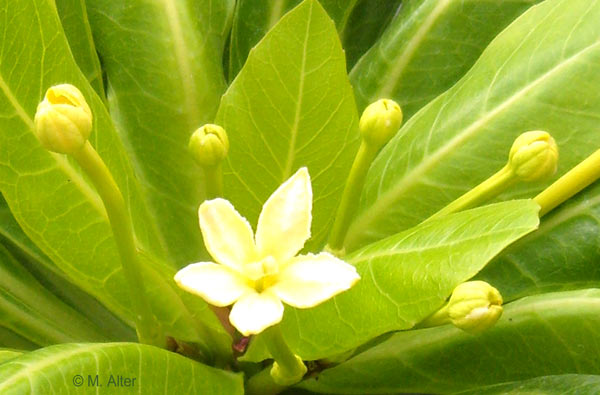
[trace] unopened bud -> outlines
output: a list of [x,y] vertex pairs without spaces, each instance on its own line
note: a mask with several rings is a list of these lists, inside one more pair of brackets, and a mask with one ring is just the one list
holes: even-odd
[[206,124],[195,131],[192,135],[189,142],[189,147],[197,163],[203,167],[213,167],[221,163],[228,153],[229,143],[227,135],[224,129],[220,126],[212,124]]
[[482,281],[469,281],[461,284],[455,288],[448,303],[448,315],[452,323],[457,327],[471,333],[479,333],[493,326],[501,316],[502,312],[502,297],[498,290],[487,283]]
[[388,99],[380,99],[366,107],[362,114],[359,123],[360,132],[363,139],[369,145],[378,149],[384,146],[398,131],[402,123],[403,115],[400,107],[395,101]]
[[558,148],[555,141],[549,133],[542,131],[530,131],[522,134],[515,140],[509,154],[509,165],[518,178],[524,181],[537,181],[551,176],[556,172],[558,160]]
[[43,101],[38,105],[34,120],[35,126],[35,133],[43,147],[50,151],[66,154],[70,154],[81,149],[89,137],[92,129],[92,113],[82,93],[75,86],[68,84],[62,84],[48,88]]

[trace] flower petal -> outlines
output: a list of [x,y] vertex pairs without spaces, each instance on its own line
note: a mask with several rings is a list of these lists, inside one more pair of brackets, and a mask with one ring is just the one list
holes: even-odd
[[210,262],[202,262],[189,265],[179,271],[175,276],[175,280],[179,287],[187,291],[200,296],[207,302],[213,305],[221,307],[231,305],[243,295],[253,290],[249,285],[247,280],[236,272],[230,269],[225,266]]
[[255,249],[252,230],[249,224],[235,209],[227,200],[219,198],[202,203],[199,209],[199,216],[200,226],[206,247],[208,251],[215,260],[217,262],[241,272],[244,263],[254,261],[255,257]]
[[241,297],[234,305],[229,317],[231,324],[245,336],[259,333],[268,327],[276,324],[280,322],[283,316],[284,307],[279,299],[272,293],[267,291],[259,294],[255,292],[248,293]]
[[284,302],[294,307],[301,308],[307,308],[312,307],[352,287],[360,278],[355,267],[339,259],[328,253],[321,253],[317,255],[310,254],[296,257],[279,275],[279,281],[268,290],[273,292]]
[[284,261],[295,256],[310,236],[312,201],[312,192],[309,173],[307,169],[303,167],[277,189],[264,204],[258,222],[256,236],[256,244],[258,252],[264,257],[270,255],[278,261]]

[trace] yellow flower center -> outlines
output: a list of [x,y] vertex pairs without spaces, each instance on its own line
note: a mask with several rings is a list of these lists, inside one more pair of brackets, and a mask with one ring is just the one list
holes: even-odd
[[268,256],[256,262],[252,262],[246,265],[244,269],[247,276],[254,281],[254,288],[259,292],[263,291],[274,284],[276,282],[279,271],[279,266],[276,260],[272,256]]

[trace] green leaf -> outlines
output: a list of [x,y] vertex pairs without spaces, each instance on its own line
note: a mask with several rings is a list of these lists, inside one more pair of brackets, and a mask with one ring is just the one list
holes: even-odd
[[401,4],[401,0],[359,0],[351,14],[346,26],[345,31],[341,35],[348,68],[352,68],[358,60],[379,38],[383,33],[398,10]]
[[0,364],[19,356],[23,354],[23,352],[22,351],[18,351],[7,349],[0,349]]
[[77,64],[85,76],[90,84],[101,98],[105,99],[102,71],[96,50],[88,20],[86,7],[84,0],[55,0],[56,7],[73,56]]
[[[369,171],[358,214],[348,233],[346,244],[350,250],[412,226],[420,222],[500,169],[506,162],[510,147],[517,136],[526,130],[546,130],[557,140],[561,156],[556,178],[586,157],[600,145],[600,134],[596,132],[600,108],[600,91],[594,88],[600,84],[600,67],[596,60],[600,54],[600,32],[597,22],[600,17],[600,2],[583,0],[547,0],[527,11],[496,38],[464,78],[414,116],[382,151]],[[545,181],[514,187],[499,198],[530,197],[549,183]]]
[[322,244],[332,224],[345,179],[357,148],[358,137],[357,116],[350,85],[347,79],[343,53],[334,25],[316,0],[307,0],[285,16],[265,37],[250,55],[246,64],[222,99],[216,121],[225,127],[229,135],[230,147],[224,172],[225,195],[251,223],[255,224],[263,204],[273,191],[300,167],[307,166],[310,172],[314,197],[311,247]]
[[[229,80],[233,80],[242,68],[251,50],[280,19],[290,10],[302,2],[299,0],[274,0],[266,1],[246,0],[238,0],[232,29],[229,59]],[[320,3],[335,23],[338,31],[343,32],[346,26],[351,12],[358,0],[320,0]]]
[[[0,365],[0,392],[7,395],[28,393],[43,394],[53,393],[70,394],[105,394],[131,392],[143,394],[179,393],[238,395],[243,394],[243,380],[241,376],[206,366],[177,354],[149,346],[131,343],[102,343],[100,344],[64,344],[50,347],[31,352]],[[130,386],[116,387],[115,383],[126,383],[125,378],[129,378]]]
[[600,183],[595,183],[544,217],[538,230],[512,245],[483,269],[476,277],[494,285],[501,293],[505,302],[529,295],[546,292],[596,287],[600,287],[600,267],[597,263],[600,256]]
[[539,206],[528,199],[495,204],[454,214],[427,222],[404,232],[368,246],[345,259],[356,266],[362,278],[353,288],[314,308],[305,310],[288,308],[282,324],[286,339],[292,348],[306,360],[323,358],[346,351],[386,332],[410,328],[439,308],[457,285],[471,278],[492,258],[508,245],[537,227]]
[[477,0],[458,1],[446,0],[419,0],[405,3],[398,16],[394,19],[381,38],[357,63],[350,74],[360,112],[370,103],[381,98],[390,98],[396,100],[401,106],[405,119],[409,119],[419,109],[459,80],[477,59],[492,39],[522,12],[540,0],[522,0],[498,2],[484,2]]
[[202,0],[168,1],[143,0],[131,3],[108,0],[87,0],[91,26],[108,80],[108,100],[109,108],[132,160],[145,193],[154,212],[165,250],[176,267],[202,258],[202,238],[198,224],[197,209],[203,197],[202,173],[187,150],[188,140],[193,131],[203,124],[212,122],[221,96],[226,87],[221,62],[224,42],[233,8],[233,1]]
[[26,339],[7,328],[0,326],[0,347],[4,347],[9,348],[21,350],[32,350],[36,349],[41,346]]
[[506,305],[504,315],[493,328],[477,336],[466,333],[450,325],[439,327],[398,333],[380,344],[331,369],[321,372],[316,378],[303,383],[301,387],[318,392],[356,394],[401,392],[418,393],[445,393],[464,390],[502,382],[522,380],[539,376],[567,374],[571,373],[600,374],[598,331],[600,324],[600,289],[590,289],[529,297]]
[[[130,164],[105,108],[75,64],[69,50],[53,4],[44,0],[27,0],[17,2],[2,0],[0,10],[0,20],[11,20],[9,24],[0,25],[1,34],[12,39],[3,40],[0,44],[0,189],[20,226],[32,241],[78,286],[95,297],[123,320],[131,324],[132,317],[130,292],[123,275],[119,257],[105,210],[96,191],[76,164],[63,155],[50,153],[42,148],[33,133],[33,114],[47,87],[59,83],[69,82],[79,87],[88,101],[94,115],[94,127],[90,141],[105,161],[126,199],[134,224],[139,251],[161,252],[161,247],[155,232],[157,228],[153,215],[149,214]],[[169,335],[186,340],[204,342],[197,330],[198,325],[177,295],[178,289],[173,280],[174,269],[167,270],[153,258],[144,273],[153,311]],[[215,325],[216,317],[207,314],[203,326]]]
[[10,212],[1,194],[0,195],[0,240],[15,257],[24,268],[36,278],[45,288],[51,292],[63,302],[71,307],[97,326],[102,328],[102,332],[111,340],[130,341],[135,339],[135,334],[132,328],[121,321],[95,299],[71,283],[65,275],[23,232]]
[[537,377],[529,380],[517,381],[478,388],[474,390],[458,393],[461,395],[487,395],[500,394],[504,395],[535,394],[539,395],[548,394],[574,395],[581,394],[592,394],[600,392],[600,376],[596,375],[584,375],[571,374],[567,375],[560,375]]
[[0,325],[10,329],[21,336],[41,345],[47,345],[63,342],[86,341],[104,341],[109,340],[100,328],[94,325],[86,318],[65,304],[35,280],[33,276],[23,268],[5,248],[0,243]]

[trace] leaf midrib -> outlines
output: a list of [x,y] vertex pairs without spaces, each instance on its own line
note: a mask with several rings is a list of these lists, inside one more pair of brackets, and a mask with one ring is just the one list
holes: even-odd
[[380,196],[374,204],[363,212],[357,219],[352,227],[353,229],[349,232],[347,240],[351,240],[355,235],[356,229],[364,229],[375,220],[388,211],[388,208],[395,203],[397,197],[409,190],[417,184],[420,177],[434,166],[443,158],[464,142],[509,106],[520,99],[540,84],[577,60],[583,55],[599,46],[600,42],[596,42],[587,46],[568,58],[564,59],[555,66],[516,92],[506,100],[467,127],[460,133],[439,148],[430,155],[425,157],[421,163],[406,174],[402,179],[386,192]]
[[[451,0],[441,0],[434,8],[429,16],[425,20],[411,39],[404,48],[395,58],[391,63],[395,65],[386,75],[382,82],[379,84],[379,88],[372,97],[376,99],[392,96],[396,88],[397,83],[405,71],[406,67],[416,54],[419,47],[426,39],[430,30],[438,19],[452,2]],[[416,9],[415,14],[419,11]]]
[[199,102],[198,94],[192,71],[192,67],[187,54],[194,52],[188,46],[185,40],[183,32],[181,28],[181,23],[177,8],[173,0],[164,0],[163,3],[169,30],[170,30],[174,49],[175,61],[182,84],[181,85],[184,95],[185,109],[188,125],[193,128],[199,122],[198,105]]
[[295,149],[302,109],[304,89],[304,84],[306,69],[307,50],[310,28],[312,21],[312,16],[313,4],[311,1],[306,22],[306,27],[305,36],[303,44],[303,52],[300,73],[298,93],[298,98],[295,111],[294,120],[291,131],[291,134],[286,163],[283,173],[281,183],[285,182],[290,177],[295,156]]

